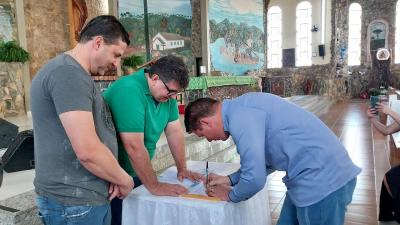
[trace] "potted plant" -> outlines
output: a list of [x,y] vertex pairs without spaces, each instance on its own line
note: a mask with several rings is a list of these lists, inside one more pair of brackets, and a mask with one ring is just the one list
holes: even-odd
[[123,59],[123,63],[122,64],[124,72],[124,74],[130,74],[134,72],[137,68],[138,66],[143,64],[144,62],[144,60],[142,56],[137,55],[134,55],[127,57]]
[[18,45],[15,41],[2,42],[1,40],[0,45],[0,62],[19,62],[24,63],[29,60],[29,53]]

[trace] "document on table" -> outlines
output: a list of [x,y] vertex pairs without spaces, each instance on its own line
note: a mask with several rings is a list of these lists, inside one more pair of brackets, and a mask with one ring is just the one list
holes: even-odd
[[[158,177],[159,181],[163,182],[176,184],[180,184],[184,186],[189,190],[189,194],[196,194],[203,195],[207,196],[205,187],[203,182],[193,182],[188,179],[184,179],[181,183],[177,178],[177,168],[174,166],[169,168],[165,171]],[[225,176],[231,174],[239,169],[239,164],[231,163],[221,163],[209,162],[209,173],[214,173]],[[200,162],[188,161],[187,164],[189,170],[205,175],[206,162]]]
[[165,171],[159,176],[159,181],[168,183],[179,184],[187,188],[189,193],[192,194],[206,195],[206,193],[204,185],[202,181],[198,182],[194,182],[188,179],[184,179],[181,183],[177,178],[177,172],[176,168],[170,168]]

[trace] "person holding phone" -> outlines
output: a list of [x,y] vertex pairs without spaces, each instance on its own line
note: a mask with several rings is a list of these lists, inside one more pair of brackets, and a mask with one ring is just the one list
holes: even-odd
[[[399,224],[400,222],[400,166],[397,166],[390,169],[385,175],[382,182],[381,194],[380,195],[379,214],[378,221],[391,221],[396,220]],[[371,107],[367,111],[367,115],[373,125],[378,131],[384,135],[389,135],[394,133],[400,131],[400,115],[389,107],[389,105],[378,102],[374,105],[371,100]],[[393,122],[391,124],[387,125],[381,123],[376,115],[379,111],[380,112],[393,118]]]

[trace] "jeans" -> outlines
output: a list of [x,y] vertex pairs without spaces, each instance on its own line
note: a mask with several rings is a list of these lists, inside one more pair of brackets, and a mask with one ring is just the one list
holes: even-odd
[[[111,202],[111,210],[112,214],[111,225],[121,225],[122,219],[122,206],[123,200],[118,198],[114,198]],[[133,177],[133,180],[135,184],[135,188],[140,187],[138,186],[143,185],[138,177]]]
[[47,197],[42,196],[38,196],[36,199],[37,206],[39,211],[38,215],[42,221],[46,225],[110,225],[111,221],[111,214],[110,205],[108,204],[98,206],[96,205],[77,205],[69,206]]
[[[304,207],[296,207],[293,203],[288,195],[286,195],[281,212],[280,216],[278,220],[277,225],[343,225],[344,223],[346,208],[348,204],[352,201],[352,196],[355,188],[356,182],[356,178],[355,178],[336,191],[332,193],[320,201],[312,205]],[[309,190],[312,191],[318,191],[316,190]]]

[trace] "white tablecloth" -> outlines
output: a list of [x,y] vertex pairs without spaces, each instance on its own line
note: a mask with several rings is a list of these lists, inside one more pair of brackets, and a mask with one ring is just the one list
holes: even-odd
[[[123,207],[122,224],[125,225],[222,225],[270,225],[271,221],[268,198],[267,186],[249,200],[239,203],[235,203],[219,201],[219,202],[196,199],[192,199],[179,197],[157,196],[151,195],[143,185],[134,190],[123,202]],[[209,162],[209,171],[219,174],[226,175],[235,171],[239,168],[240,164],[224,163],[213,163]],[[188,161],[188,167],[192,170],[204,173],[205,169],[205,162]],[[171,167],[159,176],[159,180],[167,180],[171,178],[170,175],[174,174],[175,183],[178,182],[176,178],[176,167]],[[196,185],[188,186],[190,188]],[[199,189],[194,192],[198,193]]]

